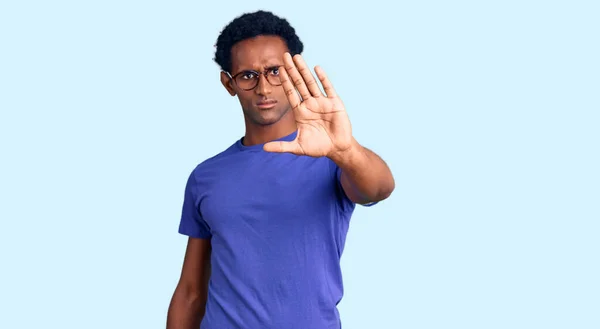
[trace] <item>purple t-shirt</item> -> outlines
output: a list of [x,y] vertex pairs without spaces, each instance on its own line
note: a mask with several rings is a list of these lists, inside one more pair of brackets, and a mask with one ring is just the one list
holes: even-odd
[[[195,238],[212,239],[212,274],[210,279],[206,312],[200,327],[206,329],[341,329],[337,305],[343,296],[343,288],[340,261],[350,220],[355,204],[347,198],[340,184],[340,168],[327,157],[316,158],[283,153],[269,153],[262,150],[263,145],[244,146],[240,139],[223,152],[200,163],[192,172],[187,182],[179,233]],[[290,141],[296,137],[294,133],[280,139]]]

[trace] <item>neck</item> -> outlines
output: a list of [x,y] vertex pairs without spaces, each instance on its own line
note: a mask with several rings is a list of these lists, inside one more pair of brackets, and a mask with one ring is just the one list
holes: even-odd
[[284,137],[293,133],[297,128],[295,120],[287,120],[283,119],[275,124],[262,126],[246,123],[246,131],[243,139],[243,143],[245,146],[249,146],[266,143]]

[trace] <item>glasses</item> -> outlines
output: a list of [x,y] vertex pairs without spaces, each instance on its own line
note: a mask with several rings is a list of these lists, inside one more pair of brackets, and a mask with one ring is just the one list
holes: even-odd
[[248,70],[242,71],[238,73],[231,77],[231,78],[236,84],[239,88],[248,91],[253,89],[257,86],[260,79],[260,74],[264,75],[268,82],[273,86],[279,86],[282,84],[280,78],[279,71],[282,66],[274,66],[276,67],[271,67],[262,72],[252,70]]

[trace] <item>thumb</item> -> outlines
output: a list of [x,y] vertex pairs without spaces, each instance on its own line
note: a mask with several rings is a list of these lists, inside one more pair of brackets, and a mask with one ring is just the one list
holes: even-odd
[[289,153],[298,154],[298,155],[302,154],[302,149],[296,140],[287,142],[285,141],[277,141],[265,143],[263,149],[268,152],[283,153]]

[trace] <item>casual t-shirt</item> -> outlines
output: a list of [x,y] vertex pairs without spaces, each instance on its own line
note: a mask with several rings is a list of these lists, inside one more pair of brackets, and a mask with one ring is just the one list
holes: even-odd
[[[341,169],[327,157],[319,158],[282,153],[265,152],[262,145],[245,146],[240,139],[223,152],[200,163],[192,172],[187,182],[179,233],[195,238],[211,239],[212,251],[211,261],[212,271],[209,283],[206,312],[201,325],[201,329],[341,329],[337,305],[343,296],[343,287],[340,261],[350,221],[355,205],[343,192],[340,182]],[[290,141],[296,137],[295,132],[280,139]]]

